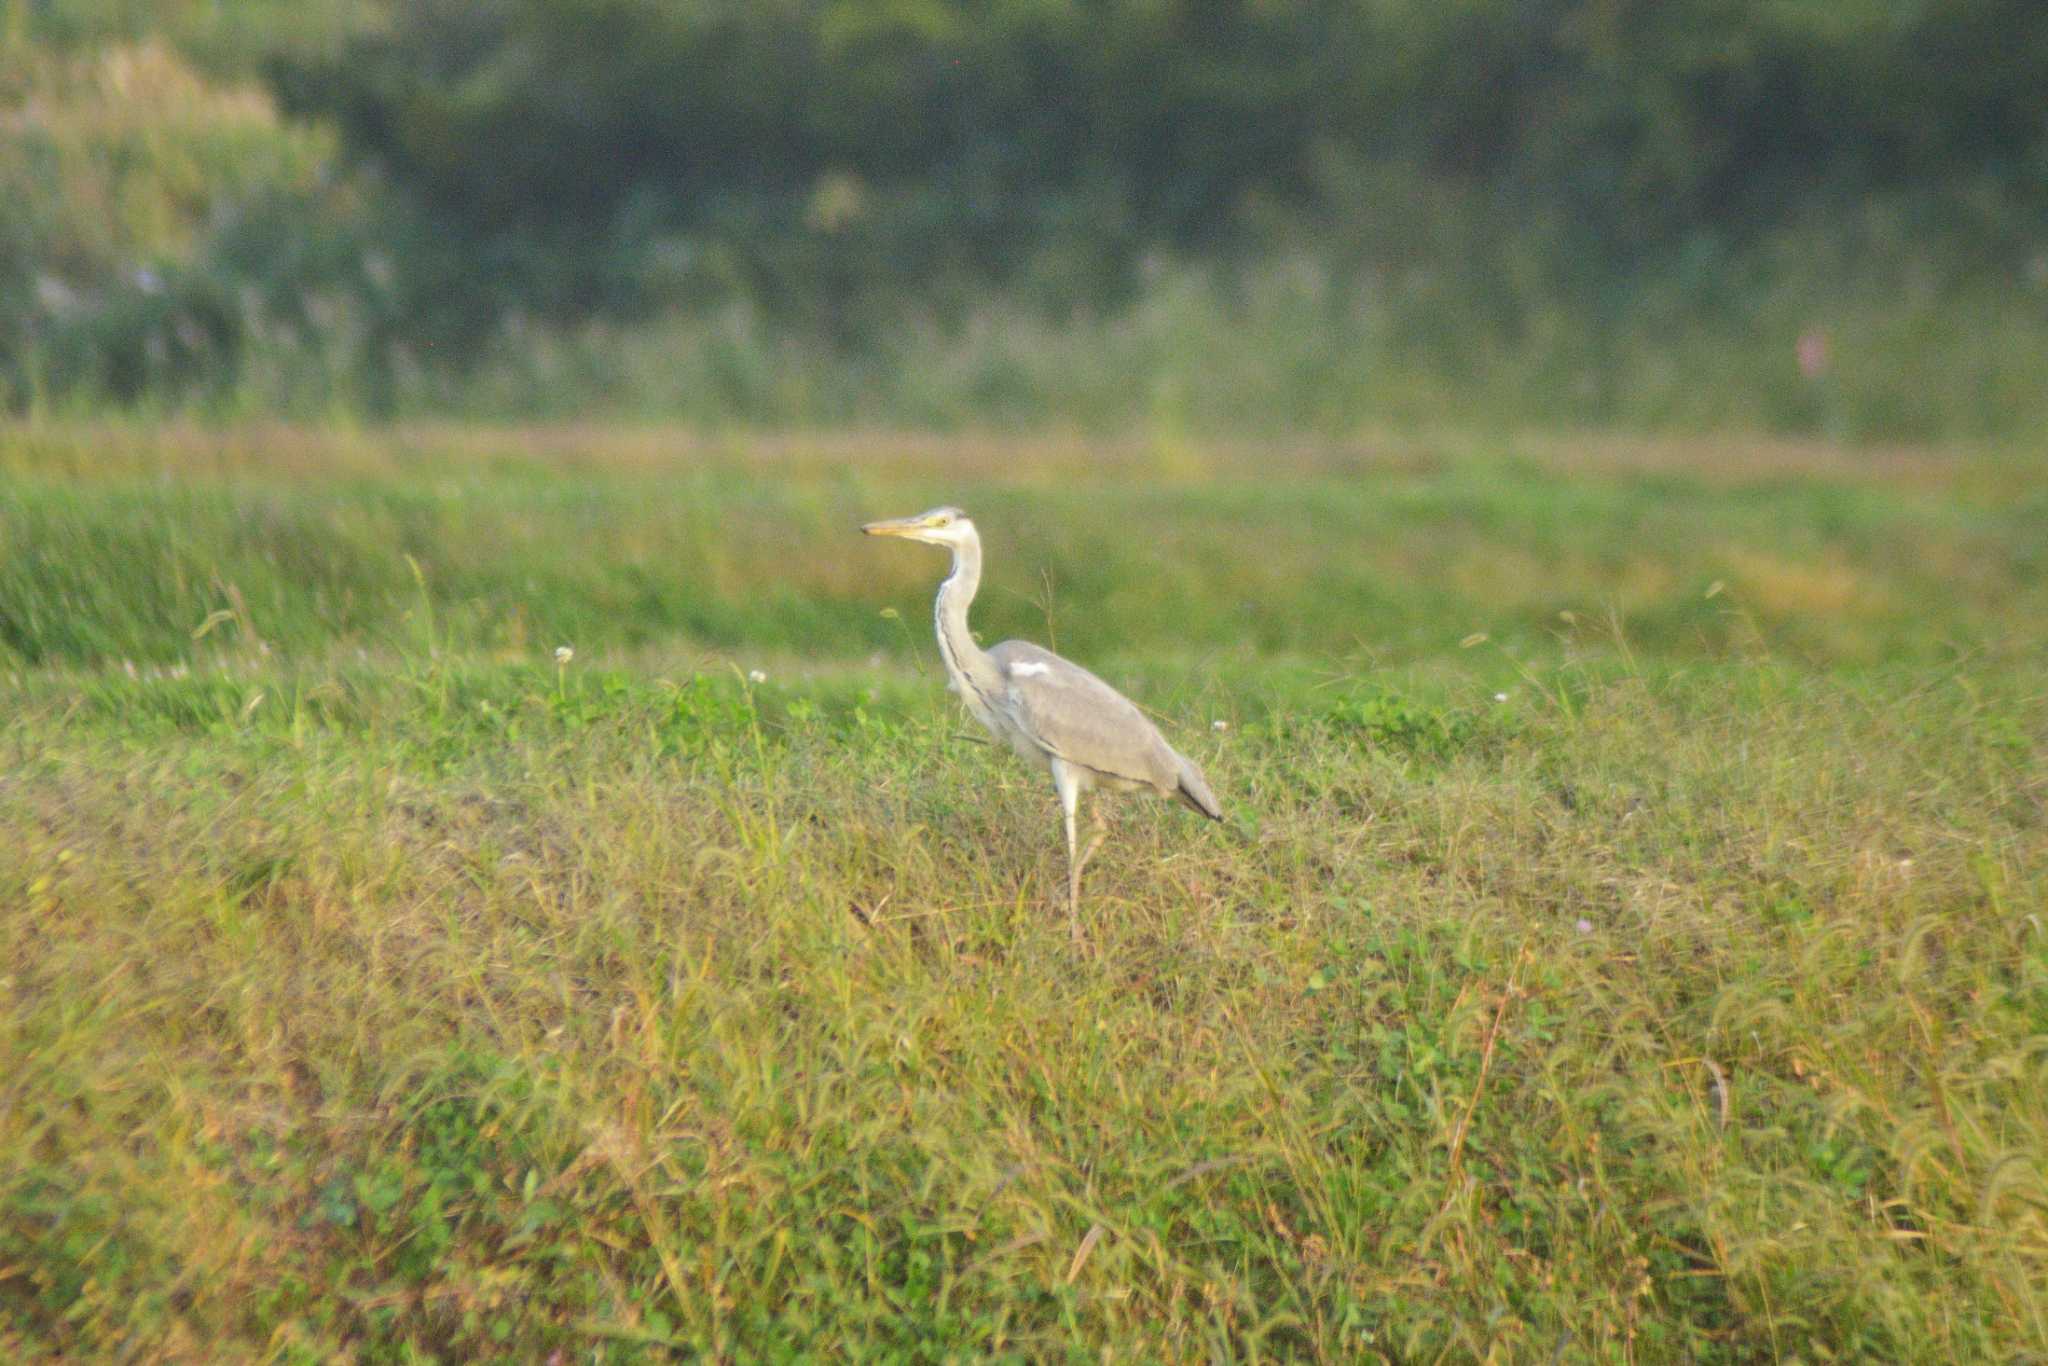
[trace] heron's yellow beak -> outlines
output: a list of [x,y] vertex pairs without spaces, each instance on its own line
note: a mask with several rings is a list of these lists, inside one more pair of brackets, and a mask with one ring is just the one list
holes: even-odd
[[909,537],[926,527],[926,520],[923,516],[914,517],[884,520],[864,524],[861,529],[865,534],[873,536]]

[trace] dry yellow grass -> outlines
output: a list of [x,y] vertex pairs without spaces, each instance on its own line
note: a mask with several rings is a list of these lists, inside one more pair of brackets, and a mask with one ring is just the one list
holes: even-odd
[[1683,437],[1531,432],[1509,437],[1447,431],[1364,433],[1349,439],[1176,439],[1181,455],[1163,459],[1156,437],[1064,433],[864,431],[715,432],[687,426],[595,424],[479,425],[429,422],[355,428],[276,423],[235,424],[58,422],[13,425],[0,444],[9,471],[84,479],[166,474],[197,478],[329,479],[341,477],[408,477],[424,470],[479,470],[519,463],[562,474],[655,473],[689,467],[739,465],[801,477],[841,471],[894,480],[931,479],[1046,487],[1075,479],[1124,478],[1171,486],[1259,476],[1280,479],[1387,477],[1435,471],[1456,460],[1510,460],[1552,475],[1625,480],[1655,475],[1725,487],[1795,481],[1988,495],[2034,487],[2034,463],[2021,454],[1947,447],[1852,447],[1816,440],[1750,435]]

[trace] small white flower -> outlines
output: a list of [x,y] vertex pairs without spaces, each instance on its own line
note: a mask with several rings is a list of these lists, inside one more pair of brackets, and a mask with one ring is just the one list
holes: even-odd
[[573,648],[567,645],[559,645],[554,652],[554,658],[558,665],[565,666],[573,659],[574,653]]
[[1221,719],[1217,719],[1212,722],[1212,730],[1219,732],[1227,731],[1229,727],[1229,723],[1225,720]]
[[1509,695],[1505,692],[1497,692],[1492,696],[1497,703],[1505,703]]
[[1577,932],[1583,935],[1592,933],[1594,927],[1591,921],[1585,918],[1581,918],[1576,921],[1576,927]]
[[766,683],[768,676],[765,671],[758,669],[749,670],[748,678],[751,683],[758,684]]

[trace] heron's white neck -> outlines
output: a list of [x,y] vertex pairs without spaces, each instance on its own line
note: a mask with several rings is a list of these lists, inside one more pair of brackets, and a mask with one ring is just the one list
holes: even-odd
[[978,696],[991,697],[999,694],[1002,682],[995,663],[974,639],[968,621],[968,611],[980,584],[982,559],[979,538],[970,528],[966,536],[953,546],[953,566],[951,574],[941,585],[935,602],[935,625],[943,662],[960,696],[973,706]]

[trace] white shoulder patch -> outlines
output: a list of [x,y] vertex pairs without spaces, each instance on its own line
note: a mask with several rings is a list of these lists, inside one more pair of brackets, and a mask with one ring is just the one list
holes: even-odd
[[1017,677],[1027,677],[1050,674],[1049,665],[1039,662],[1024,661],[1014,664],[1010,668],[1010,673]]

